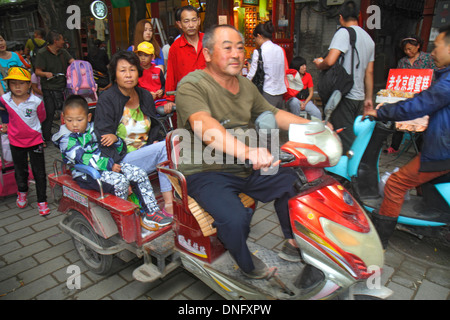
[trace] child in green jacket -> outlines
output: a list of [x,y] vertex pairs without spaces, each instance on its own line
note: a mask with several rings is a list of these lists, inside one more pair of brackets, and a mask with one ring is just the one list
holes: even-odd
[[[170,224],[172,219],[163,215],[155,199],[152,186],[145,171],[140,168],[130,164],[124,163],[116,164],[112,158],[103,157],[99,148],[99,142],[94,132],[94,124],[90,123],[91,115],[88,111],[88,105],[86,101],[82,96],[72,95],[66,99],[63,108],[63,115],[65,124],[61,126],[60,131],[53,136],[53,141],[61,150],[64,162],[70,164],[83,164],[92,167],[100,172],[102,184],[105,191],[113,194],[123,199],[127,199],[130,182],[139,199],[144,213],[141,219],[141,225],[148,230],[156,230],[160,227]],[[82,187],[88,189],[98,189],[97,181],[85,174],[74,169],[72,171],[73,179]],[[115,144],[118,152],[126,152],[126,147],[120,138]]]

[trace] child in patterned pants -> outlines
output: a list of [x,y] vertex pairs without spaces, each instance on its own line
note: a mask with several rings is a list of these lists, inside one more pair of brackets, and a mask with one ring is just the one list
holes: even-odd
[[[104,157],[101,154],[98,140],[94,132],[94,124],[90,123],[91,115],[88,111],[88,105],[85,99],[80,96],[73,95],[67,98],[64,104],[63,110],[63,114],[65,125],[62,125],[59,132],[53,136],[53,141],[60,149],[62,153],[64,162],[71,164],[85,164],[97,170],[101,173],[100,179],[103,183],[103,187],[104,191],[111,193],[123,199],[127,199],[130,183],[140,201],[141,206],[144,213],[141,218],[141,226],[149,230],[156,230],[160,227],[170,224],[172,219],[163,215],[155,199],[152,186],[145,171],[139,167],[125,163],[116,164],[112,158]],[[73,168],[72,173],[73,178],[82,188],[91,189],[98,189],[97,182],[89,176]],[[118,152],[126,151],[126,147],[120,138],[115,144]]]

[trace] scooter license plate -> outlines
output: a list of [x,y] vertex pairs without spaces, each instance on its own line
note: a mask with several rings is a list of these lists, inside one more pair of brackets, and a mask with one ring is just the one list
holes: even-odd
[[87,207],[89,206],[88,197],[72,189],[65,186],[63,186],[63,196],[67,197],[86,207]]

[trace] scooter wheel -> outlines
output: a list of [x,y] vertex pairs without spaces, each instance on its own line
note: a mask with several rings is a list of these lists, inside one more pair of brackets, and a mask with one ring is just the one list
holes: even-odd
[[[72,238],[75,248],[84,264],[87,266],[89,270],[96,274],[102,275],[106,275],[110,272],[112,267],[113,255],[103,255],[98,253],[82,242],[74,238]],[[111,246],[111,242],[103,238],[96,233],[88,221],[80,213],[75,213],[71,221],[71,228],[103,248]]]

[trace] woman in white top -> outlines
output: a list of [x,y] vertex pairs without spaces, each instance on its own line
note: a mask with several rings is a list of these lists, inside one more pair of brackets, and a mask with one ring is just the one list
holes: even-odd
[[[270,21],[257,25],[253,32],[257,47],[261,48],[265,75],[264,79],[263,94],[267,101],[276,107],[281,108],[283,104],[283,94],[287,91],[285,83],[285,54],[283,49],[271,41],[274,28],[272,22]],[[254,50],[252,58],[252,62],[247,77],[251,81],[256,73],[259,55],[258,50]]]

